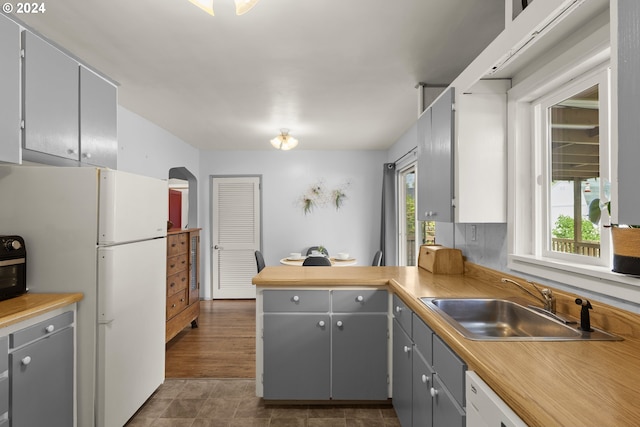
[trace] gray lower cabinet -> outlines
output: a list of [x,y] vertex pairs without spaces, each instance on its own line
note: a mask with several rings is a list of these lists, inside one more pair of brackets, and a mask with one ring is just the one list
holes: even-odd
[[387,351],[388,338],[387,323],[388,304],[386,291],[364,290],[265,290],[263,294],[263,398],[270,400],[386,400],[388,396]]
[[328,399],[330,395],[330,317],[328,313],[265,313],[263,337],[264,343],[264,372],[263,376],[264,390],[264,398],[277,400],[281,399],[322,400]]
[[[393,344],[393,405],[402,427],[464,427],[466,420],[464,394],[466,365],[427,325],[398,298],[394,295],[394,311]],[[407,319],[412,319],[408,328]]]
[[9,423],[8,413],[9,409],[9,390],[8,367],[8,337],[0,337],[0,427],[7,427]]
[[4,15],[0,14],[0,142],[0,162],[20,163],[21,142],[20,137],[20,27]]
[[79,63],[30,31],[23,31],[23,101],[24,121],[23,140],[25,149],[66,159],[79,160]]
[[70,311],[9,334],[9,418],[12,427],[27,427],[40,426],[63,427],[74,426],[74,331],[73,327],[74,313]]
[[412,361],[413,343],[411,339],[395,318],[393,324],[393,343],[392,348],[393,366],[392,399],[394,408],[399,421],[402,427],[411,427],[413,417],[412,412],[413,408],[412,381]]

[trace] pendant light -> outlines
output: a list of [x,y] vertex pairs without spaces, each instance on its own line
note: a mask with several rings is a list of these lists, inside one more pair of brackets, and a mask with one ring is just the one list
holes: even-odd
[[274,148],[282,150],[289,150],[295,148],[298,144],[298,140],[289,135],[289,129],[284,129],[280,129],[280,135],[270,140],[270,141]]

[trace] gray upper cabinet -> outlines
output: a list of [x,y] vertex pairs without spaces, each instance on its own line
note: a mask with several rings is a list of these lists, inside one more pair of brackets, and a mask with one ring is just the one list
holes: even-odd
[[23,118],[24,122],[23,141],[25,149],[72,160],[79,160],[79,63],[37,36],[27,31],[23,31],[24,64],[23,69]]
[[453,110],[454,88],[449,88],[441,95],[421,117],[418,122],[418,134],[420,150],[418,168],[419,180],[420,178],[418,199],[419,213],[418,220],[428,220],[442,222],[453,222],[453,196],[454,192],[453,183],[453,152],[454,130],[454,114]]
[[117,91],[116,87],[91,71],[81,66],[80,68],[80,161],[92,165],[109,167],[113,169],[117,169]]
[[429,108],[422,113],[417,122],[418,148],[417,170],[419,183],[418,188],[417,202],[418,206],[417,211],[417,219],[421,221],[427,221],[431,220],[429,213],[429,205],[427,201],[430,192],[427,188],[432,181],[436,179],[435,172],[435,166],[432,162],[431,149],[431,120],[432,110]]
[[20,29],[17,24],[0,14],[0,162],[20,163],[20,47]]
[[[640,145],[637,140],[640,133],[640,122],[637,118],[637,112],[640,107],[640,82],[638,78],[638,70],[640,66],[640,57],[637,52],[640,47],[640,34],[638,30],[638,20],[640,16],[640,3],[632,1],[620,1],[618,5],[618,88],[618,142],[618,198],[614,201],[618,208],[618,222],[621,224],[640,225],[640,193],[637,187],[640,176],[637,164],[640,157]],[[616,122],[611,124],[616,127]]]

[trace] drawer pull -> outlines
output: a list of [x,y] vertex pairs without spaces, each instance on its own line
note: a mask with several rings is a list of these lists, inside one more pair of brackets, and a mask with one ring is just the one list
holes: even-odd
[[54,325],[48,325],[45,329],[46,332],[49,333],[53,332],[55,329]]
[[184,302],[184,298],[182,298],[181,297],[180,302]]
[[172,308],[175,308],[176,306],[176,304],[172,304]]
[[295,295],[297,296],[293,296],[292,300],[294,301],[292,302],[299,302],[300,300],[299,296]]
[[25,366],[30,364],[31,362],[31,357],[29,356],[27,356],[21,359],[21,364]]
[[356,301],[358,302],[362,302],[364,301],[364,297],[362,295],[358,295],[360,296],[357,296]]

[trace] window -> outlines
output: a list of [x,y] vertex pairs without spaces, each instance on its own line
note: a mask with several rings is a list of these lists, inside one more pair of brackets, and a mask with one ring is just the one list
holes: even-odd
[[532,103],[534,114],[533,140],[536,146],[536,175],[540,177],[537,198],[540,202],[535,213],[540,228],[537,234],[538,252],[543,256],[587,264],[609,265],[609,239],[601,236],[608,236],[603,226],[608,224],[608,220],[599,221],[604,201],[608,200],[609,183],[608,92],[609,83],[608,69],[564,85]]
[[398,197],[399,239],[398,243],[399,253],[399,265],[409,266],[413,266],[417,265],[417,259],[418,249],[421,244],[435,244],[435,222],[417,222],[416,217],[417,187],[418,184],[416,163],[413,163],[398,170]]
[[417,223],[415,214],[416,200],[416,186],[417,182],[416,177],[416,167],[414,163],[398,171],[398,181],[399,189],[398,194],[399,200],[398,204],[399,210],[398,214],[399,222],[399,240],[398,244],[399,252],[399,265],[416,266],[416,250],[417,246],[416,241],[416,225]]

